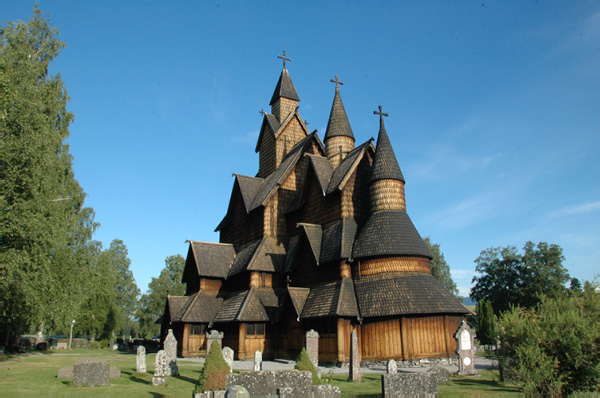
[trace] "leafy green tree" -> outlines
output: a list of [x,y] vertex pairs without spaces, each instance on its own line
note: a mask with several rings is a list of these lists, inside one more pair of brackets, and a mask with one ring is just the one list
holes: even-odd
[[155,324],[156,320],[162,316],[164,311],[167,294],[178,296],[185,295],[185,285],[182,281],[183,272],[185,265],[185,260],[180,254],[168,256],[165,260],[165,267],[161,272],[158,278],[153,277],[148,286],[148,290],[146,294],[142,295],[137,314],[139,325],[139,333],[146,338],[149,338],[160,333],[160,325]]
[[310,358],[308,353],[305,348],[302,348],[298,358],[294,367],[295,370],[302,371],[310,371],[312,375],[312,381],[314,385],[322,384],[322,380],[319,376],[317,368]]
[[570,282],[570,290],[575,293],[580,293],[583,291],[581,282],[576,278],[572,278]]
[[42,322],[50,330],[65,331],[78,311],[84,294],[91,282],[85,275],[90,262],[88,246],[95,227],[93,209],[83,207],[85,194],[74,177],[72,159],[65,141],[69,135],[68,127],[74,116],[66,110],[68,96],[60,75],[51,76],[47,70],[65,44],[58,39],[58,32],[36,6],[30,22],[8,23],[3,30],[0,65],[2,98],[1,106],[0,175],[0,223],[2,230],[0,237],[0,335],[5,345],[10,337],[34,329]]
[[497,339],[496,321],[491,302],[488,300],[484,300],[483,302],[479,302],[477,306],[477,336],[482,345],[496,345]]
[[472,280],[475,284],[471,290],[470,296],[478,301],[489,300],[497,314],[508,310],[511,305],[516,306],[532,307],[539,303],[542,293],[550,297],[556,297],[565,293],[564,285],[570,277],[562,264],[564,260],[560,246],[543,242],[539,243],[537,247],[531,242],[527,242],[524,247],[524,254],[520,255],[515,247],[510,246],[503,248],[492,248],[484,250],[476,260],[476,270],[478,274]]
[[526,309],[522,307],[513,307],[502,315],[500,322],[502,328],[500,357],[502,375],[513,374],[521,381],[524,391],[529,394],[556,395],[565,395],[577,392],[587,392],[600,391],[600,329],[597,324],[600,317],[600,295],[593,292],[585,292],[574,297],[559,297],[553,298],[543,297],[536,308]]
[[429,237],[423,238],[423,240],[434,258],[431,261],[431,271],[433,276],[452,294],[459,297],[459,292],[456,285],[451,276],[450,268],[445,259],[444,255],[441,251],[440,244],[432,244]]

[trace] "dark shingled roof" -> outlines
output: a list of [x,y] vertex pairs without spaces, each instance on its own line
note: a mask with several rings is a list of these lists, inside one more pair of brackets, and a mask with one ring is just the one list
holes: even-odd
[[287,69],[283,69],[274,92],[271,100],[269,105],[272,105],[281,97],[297,101],[301,101],[291,80],[291,78]]
[[235,251],[232,244],[211,243],[194,241],[189,241],[191,246],[199,276],[209,277],[226,278],[229,269],[235,257]]
[[391,179],[405,182],[396,157],[384,125],[383,119],[381,116],[380,123],[380,127],[374,159],[372,168],[370,181],[373,182],[384,179]]
[[412,272],[408,273],[389,273],[363,277],[355,281],[356,292],[362,318],[387,316],[408,315],[455,314],[470,314],[469,310],[451,294],[430,274]]
[[298,319],[302,313],[304,306],[310,292],[310,288],[292,287],[288,286],[288,292],[292,301],[294,307],[296,312]]
[[352,138],[354,141],[354,136],[343,104],[341,98],[337,84],[336,85],[336,90],[325,135],[324,140],[326,141],[330,138],[337,136],[344,136]]
[[265,113],[263,119],[261,126],[259,135],[255,149],[255,152],[259,152],[263,134],[271,134],[276,137],[278,132],[282,126],[277,118],[277,117],[271,114]]
[[301,319],[340,316],[344,316],[359,317],[357,301],[352,280],[344,277],[341,281],[334,282],[312,287],[304,305],[301,315]]
[[350,218],[345,218],[323,226],[323,234],[321,250],[321,256],[320,261],[323,263],[343,259],[348,259],[352,257],[352,247],[357,228],[356,222]]
[[327,190],[327,196],[337,190],[342,190],[346,182],[350,177],[371,144],[372,138],[363,144],[357,147],[347,154],[340,164],[333,172]]
[[307,239],[315,259],[316,264],[318,265],[320,261],[321,255],[321,250],[322,236],[323,234],[321,226],[317,224],[299,223],[298,226],[302,228]]
[[298,235],[291,237],[288,244],[288,249],[286,255],[285,263],[284,268],[284,272],[287,273],[291,272],[296,253],[297,249],[298,239]]
[[330,181],[333,173],[333,168],[330,162],[325,157],[311,154],[304,154],[310,158],[310,163],[314,171],[320,186],[322,192],[325,197],[325,195]]
[[238,174],[234,174],[240,189],[243,200],[247,213],[249,213],[253,200],[258,192],[264,181],[264,178],[254,177],[250,177]]
[[190,297],[184,296],[167,296],[167,303],[170,317],[169,321],[174,322],[179,320],[177,317],[181,309],[186,303]]
[[301,157],[302,153],[310,147],[311,142],[315,139],[319,142],[315,132],[313,132],[295,145],[283,160],[277,169],[267,177],[258,192],[253,201],[250,211],[266,204],[267,200],[276,192],[276,188],[283,183],[298,161]]
[[208,323],[212,321],[217,313],[224,299],[217,297],[217,291],[200,291],[189,297],[190,306],[186,302],[187,308],[182,308],[178,316],[178,321],[188,323]]
[[231,322],[236,320],[242,306],[249,292],[248,290],[234,293],[228,296],[224,301],[219,310],[212,323],[227,322]]
[[222,305],[213,321],[215,323],[239,321],[246,322],[276,322],[279,318],[281,310],[284,306],[285,294],[285,290],[262,287],[258,288],[253,287],[249,290],[235,293],[225,300]]
[[425,257],[431,259],[433,258],[406,212],[401,210],[391,210],[372,213],[363,227],[359,230],[354,244],[353,257],[357,259],[372,257],[387,256],[412,256]]
[[273,237],[265,236],[262,240],[255,253],[252,257],[246,269],[252,271],[275,272],[282,272],[285,263],[286,251],[283,243],[278,243]]
[[228,273],[228,277],[235,275],[246,270],[249,263],[256,251],[262,240],[261,238],[246,245],[238,252]]

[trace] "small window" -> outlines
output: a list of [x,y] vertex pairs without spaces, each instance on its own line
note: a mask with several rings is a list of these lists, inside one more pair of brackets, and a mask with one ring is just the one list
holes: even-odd
[[249,336],[264,336],[265,334],[265,324],[263,323],[247,323],[246,326],[246,335]]
[[255,334],[258,335],[264,335],[265,333],[265,325],[262,323],[257,323],[255,326]]
[[192,324],[191,327],[190,334],[193,335],[200,335],[204,334],[205,329],[205,325],[201,324]]
[[246,333],[249,337],[250,336],[255,334],[255,329],[254,324],[250,323],[249,323],[247,324],[246,325]]

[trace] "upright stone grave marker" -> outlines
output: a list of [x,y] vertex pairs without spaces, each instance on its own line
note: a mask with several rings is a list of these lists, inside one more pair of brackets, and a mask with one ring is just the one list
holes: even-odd
[[223,357],[225,361],[228,365],[231,373],[232,370],[232,363],[234,359],[234,350],[229,347],[224,347],[222,350]]
[[311,360],[316,367],[318,367],[318,355],[319,333],[312,329],[307,331],[305,335],[306,341],[306,350]]
[[358,342],[356,330],[353,330],[351,334],[351,344],[350,367],[349,371],[350,375],[350,381],[360,381],[361,377],[360,370],[360,362],[358,346]]
[[223,336],[224,338],[224,333],[216,330],[211,330],[211,331],[205,334],[206,338],[207,348],[206,355],[207,353],[207,356],[210,351],[211,346],[214,341],[218,341],[220,343],[221,347],[223,347],[222,342]]
[[154,374],[152,379],[152,383],[154,386],[165,385],[167,380],[168,371],[169,371],[167,356],[164,350],[160,350],[157,354],[155,360],[155,367]]
[[397,364],[395,360],[394,359],[390,359],[387,364],[387,374],[397,374]]
[[146,372],[146,351],[144,346],[140,345],[137,349],[136,362],[136,372],[138,373],[145,374]]
[[475,348],[473,342],[473,333],[467,323],[463,320],[461,325],[458,329],[454,336],[457,341],[457,353],[459,356],[459,374],[466,375],[475,375],[476,372],[474,364]]
[[254,360],[254,371],[261,371],[262,369],[262,355],[261,351],[255,351]]
[[178,376],[177,357],[177,341],[173,334],[173,330],[170,328],[164,342],[164,349],[167,359],[168,367],[168,371],[167,376]]

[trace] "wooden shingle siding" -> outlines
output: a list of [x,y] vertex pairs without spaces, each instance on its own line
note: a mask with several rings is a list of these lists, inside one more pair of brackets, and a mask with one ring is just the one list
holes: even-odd
[[386,179],[384,180],[379,180],[373,183],[371,187],[370,194],[371,211],[376,212],[386,210],[399,210],[406,211],[406,207],[404,186],[404,182],[397,180]]
[[350,178],[342,192],[341,197],[341,206],[342,218],[353,218],[360,226],[367,219],[370,213],[370,202],[366,199],[369,195],[369,188],[370,166],[371,159],[367,156],[364,156]]
[[348,153],[354,149],[354,139],[346,136],[335,136],[326,140],[325,144],[326,146],[326,156],[329,161],[334,169],[338,166]]
[[261,141],[259,144],[259,171],[257,176],[264,178],[274,172],[276,167],[276,150],[274,133],[268,126],[260,137]]
[[431,273],[429,260],[421,257],[386,257],[367,260],[360,263],[360,267],[356,264],[352,269],[354,277],[359,277],[359,271],[361,276],[366,276],[373,275],[384,272],[419,272],[429,274]]
[[259,208],[252,211],[248,214],[238,189],[236,195],[233,199],[229,209],[231,220],[226,227],[221,230],[220,241],[232,243],[236,246],[241,246],[258,239],[263,236],[263,223],[258,221],[262,219],[263,208]]

